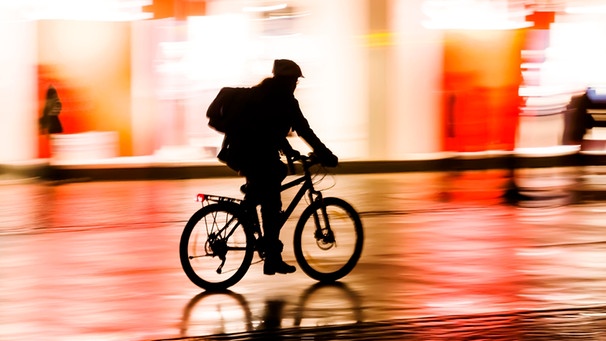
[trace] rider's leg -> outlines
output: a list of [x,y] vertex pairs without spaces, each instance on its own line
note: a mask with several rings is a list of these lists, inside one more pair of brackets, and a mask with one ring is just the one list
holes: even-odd
[[250,172],[247,174],[248,192],[252,191],[261,205],[261,212],[264,235],[264,240],[266,247],[266,257],[264,265],[264,273],[272,275],[276,273],[290,273],[295,272],[296,268],[284,262],[282,258],[283,245],[279,238],[280,228],[280,220],[281,202],[280,189],[281,183],[286,175],[286,166],[280,161],[271,165],[266,165],[262,172]]
[[[279,239],[280,227],[280,205],[276,205],[276,197],[268,192],[268,200],[261,204],[261,211],[263,222],[263,226],[265,234],[266,252],[266,257],[264,265],[264,274],[272,275],[276,273],[291,273],[295,271],[295,267],[284,262],[282,258],[283,244]],[[270,195],[275,197],[273,198],[269,198]],[[279,191],[278,193],[278,203],[279,201]]]

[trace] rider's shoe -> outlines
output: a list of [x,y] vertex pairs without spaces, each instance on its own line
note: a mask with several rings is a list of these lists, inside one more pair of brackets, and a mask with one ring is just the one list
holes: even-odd
[[287,274],[292,273],[296,271],[296,267],[288,264],[283,261],[284,260],[278,259],[276,261],[272,261],[266,258],[263,268],[263,273],[266,275],[273,275],[277,273],[282,274]]
[[278,240],[277,242],[267,243],[266,256],[264,263],[263,271],[265,275],[273,275],[277,273],[284,274],[292,273],[296,271],[295,267],[284,262],[281,254],[284,246],[282,242]]

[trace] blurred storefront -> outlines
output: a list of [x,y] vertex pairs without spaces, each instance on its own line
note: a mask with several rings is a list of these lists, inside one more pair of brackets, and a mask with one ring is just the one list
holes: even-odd
[[[598,1],[446,0],[163,0],[145,1],[123,0],[31,0],[18,3],[0,1],[0,42],[5,47],[0,64],[3,75],[0,88],[4,109],[0,114],[3,148],[0,154],[0,163],[49,158],[56,163],[88,163],[120,157],[136,160],[213,162],[222,137],[206,126],[205,109],[222,86],[252,86],[270,74],[273,58],[293,58],[302,66],[305,77],[300,83],[296,94],[315,132],[344,160],[399,160],[441,157],[450,153],[475,153],[561,147],[565,108],[571,96],[588,87],[606,84],[605,50],[599,39],[606,30],[606,7]],[[39,133],[38,124],[45,91],[51,85],[57,88],[63,107],[60,116],[64,132],[51,136]],[[293,144],[304,151],[308,146],[294,137]]]

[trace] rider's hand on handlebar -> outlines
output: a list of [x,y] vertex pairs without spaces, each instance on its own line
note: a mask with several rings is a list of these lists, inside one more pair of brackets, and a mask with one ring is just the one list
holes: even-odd
[[291,159],[292,160],[299,160],[301,156],[300,152],[296,150],[292,149],[286,154],[287,158]]
[[295,172],[295,168],[293,162],[294,161],[300,160],[301,156],[300,152],[291,148],[289,149],[285,149],[284,148],[283,153],[286,157],[290,174],[294,174]]
[[315,150],[314,153],[316,154],[321,165],[327,167],[336,167],[338,164],[338,157],[332,153],[329,149],[325,149],[323,150]]
[[300,157],[300,152],[294,149],[287,143],[285,143],[281,148],[281,150],[284,155],[289,160],[298,160]]

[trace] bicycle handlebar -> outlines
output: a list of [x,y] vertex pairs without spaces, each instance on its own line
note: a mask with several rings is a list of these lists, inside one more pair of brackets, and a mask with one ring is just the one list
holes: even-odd
[[293,157],[287,157],[287,158],[289,170],[293,175],[295,173],[294,162],[295,161],[297,161],[301,163],[304,169],[307,169],[312,166],[318,164],[320,164],[320,161],[316,154],[312,152],[307,155],[304,155],[299,153]]

